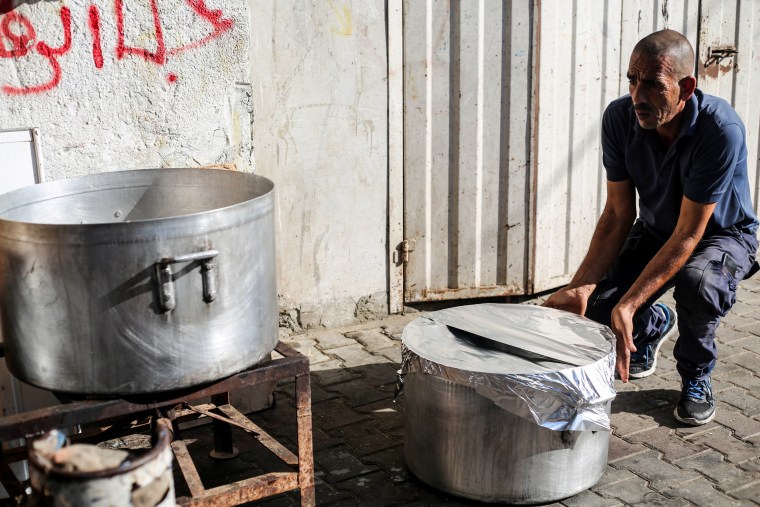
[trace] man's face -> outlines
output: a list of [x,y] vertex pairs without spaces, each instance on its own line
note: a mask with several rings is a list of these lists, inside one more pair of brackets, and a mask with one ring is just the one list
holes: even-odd
[[684,107],[680,104],[681,88],[674,74],[670,57],[653,58],[637,53],[633,53],[630,59],[627,75],[629,82],[629,90],[640,127],[647,129],[653,129],[668,124]]

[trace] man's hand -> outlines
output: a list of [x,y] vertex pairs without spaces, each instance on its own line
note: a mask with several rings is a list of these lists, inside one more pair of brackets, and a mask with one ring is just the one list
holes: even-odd
[[637,350],[633,342],[633,318],[634,312],[630,307],[618,305],[612,310],[611,317],[611,327],[617,339],[616,352],[616,368],[623,382],[628,382],[630,358],[630,354]]
[[641,307],[661,288],[678,273],[691,255],[700,240],[717,203],[700,204],[684,196],[682,200],[679,218],[675,228],[670,237],[651,260],[611,313],[611,327],[617,338],[617,351],[616,367],[624,383],[628,381],[629,373],[630,353],[637,351],[632,339],[633,325],[633,315]]
[[543,306],[568,311],[580,315],[584,315],[587,307],[588,300],[594,288],[594,285],[586,285],[572,288],[565,287],[559,290],[550,296],[542,305]]

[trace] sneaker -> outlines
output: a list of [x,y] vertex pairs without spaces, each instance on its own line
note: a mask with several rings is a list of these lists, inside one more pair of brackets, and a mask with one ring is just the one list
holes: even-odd
[[709,422],[714,418],[716,409],[714,400],[712,395],[711,382],[709,376],[707,380],[687,381],[684,380],[680,400],[674,411],[674,415],[677,420],[683,423],[696,426],[703,425]]
[[657,356],[660,348],[665,341],[671,337],[676,330],[677,316],[675,312],[669,307],[662,303],[657,303],[653,306],[660,308],[664,313],[666,320],[664,329],[659,338],[637,346],[637,351],[631,354],[629,369],[629,377],[635,379],[643,378],[653,374],[656,368]]

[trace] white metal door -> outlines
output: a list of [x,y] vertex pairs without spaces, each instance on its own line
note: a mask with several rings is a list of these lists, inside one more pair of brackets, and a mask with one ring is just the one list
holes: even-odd
[[528,266],[528,159],[531,89],[531,1],[511,2],[408,0],[403,3],[404,78],[404,188],[405,284],[405,302],[524,293]]

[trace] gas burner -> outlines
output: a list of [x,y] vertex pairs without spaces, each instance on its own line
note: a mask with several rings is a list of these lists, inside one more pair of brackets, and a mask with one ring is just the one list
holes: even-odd
[[[30,440],[57,428],[90,427],[99,424],[138,419],[149,420],[153,426],[173,429],[172,451],[192,496],[176,498],[179,505],[236,505],[299,489],[302,506],[315,506],[315,494],[311,414],[311,395],[308,358],[284,343],[279,342],[274,350],[282,356],[219,381],[191,390],[129,399],[87,399],[0,418],[0,440],[4,445],[3,462],[0,466],[0,481],[12,498],[25,499],[28,485],[17,480],[6,465],[29,458],[26,446],[7,447],[20,439]],[[232,442],[231,426],[243,428],[290,468],[291,472],[270,473],[208,489],[204,487],[185,440],[179,437],[179,422],[200,416],[213,418],[214,451],[210,454],[213,458],[224,459],[236,456],[236,450]],[[229,404],[229,393],[249,386],[295,377],[297,432],[297,456],[278,442],[263,429]],[[211,398],[211,403],[196,405],[191,403],[204,398]]]

